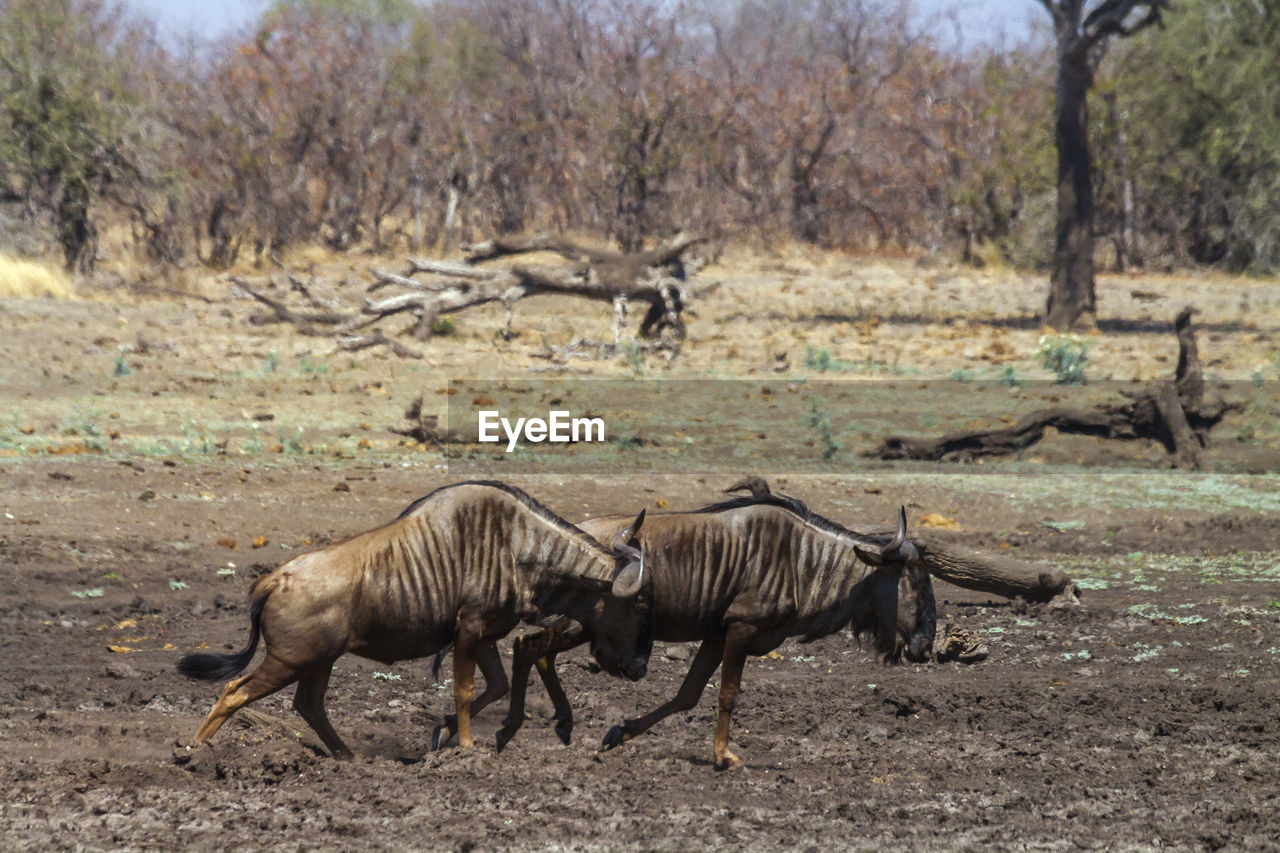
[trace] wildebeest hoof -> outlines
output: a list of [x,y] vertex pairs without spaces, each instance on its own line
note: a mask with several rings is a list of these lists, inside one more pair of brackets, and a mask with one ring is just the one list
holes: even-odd
[[607,750],[612,749],[620,745],[627,739],[624,727],[620,725],[615,725],[606,734],[602,742],[602,748]]
[[172,751],[172,760],[176,765],[181,766],[188,764],[192,759],[194,752],[201,747],[196,744],[190,744],[180,741],[176,741]]
[[558,725],[554,727],[554,731],[562,743],[567,746],[571,744],[571,736],[573,727],[572,723],[564,725]]
[[735,755],[731,752],[727,752],[723,757],[715,759],[714,766],[716,771],[736,770],[743,766],[743,762]]
[[456,717],[453,715],[447,715],[442,723],[436,726],[433,731],[431,745],[431,750],[436,751],[445,747],[454,737],[456,733]]
[[496,733],[495,740],[496,751],[501,752],[514,736],[514,732],[508,732],[505,728],[500,730]]

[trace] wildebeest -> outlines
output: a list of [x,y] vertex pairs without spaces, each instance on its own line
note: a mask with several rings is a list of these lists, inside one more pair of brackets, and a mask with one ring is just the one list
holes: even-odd
[[[603,740],[607,749],[639,735],[670,714],[694,708],[715,669],[722,666],[714,755],[716,769],[735,768],[742,763],[728,748],[729,727],[746,656],[767,654],[790,636],[808,642],[850,626],[857,635],[869,635],[887,663],[904,656],[917,663],[929,659],[936,626],[935,604],[930,578],[906,532],[905,511],[899,510],[897,533],[889,542],[856,533],[814,513],[793,497],[759,494],[725,501],[694,512],[650,516],[638,538],[654,582],[654,638],[670,642],[703,641],[676,696],[649,714],[614,727]],[[572,726],[572,711],[554,670],[555,654],[583,642],[583,628],[566,621],[552,629],[517,639],[514,648],[512,691],[508,716],[497,740],[501,748],[524,722],[524,701],[530,667],[536,665],[554,705],[559,736],[567,742]],[[580,528],[600,539],[625,533],[626,519],[615,516],[582,521]]]
[[238,708],[298,681],[294,707],[337,758],[352,755],[327,719],[323,700],[334,661],[347,652],[385,663],[427,656],[454,644],[454,695],[460,744],[471,747],[470,710],[477,661],[486,677],[486,701],[506,691],[506,682],[493,640],[509,633],[519,622],[569,618],[590,636],[592,654],[606,672],[635,680],[643,676],[652,644],[651,581],[641,549],[629,543],[645,519],[643,511],[619,532],[608,549],[516,488],[499,482],[467,482],[443,487],[409,505],[394,522],[293,558],[255,583],[250,595],[251,635],[247,647],[239,654],[189,654],[178,662],[180,672],[201,679],[226,678],[243,670],[253,658],[260,633],[266,645],[266,658],[253,673],[229,682],[194,738],[204,744]]

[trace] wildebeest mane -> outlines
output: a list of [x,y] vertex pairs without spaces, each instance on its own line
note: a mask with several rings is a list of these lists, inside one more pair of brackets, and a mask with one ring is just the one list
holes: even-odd
[[410,515],[424,503],[437,494],[452,489],[465,486],[479,486],[495,488],[515,499],[539,517],[551,523],[559,530],[567,535],[575,538],[596,550],[611,551],[609,549],[521,489],[512,485],[499,481],[485,480],[474,480],[455,483],[440,487],[412,502],[395,519],[400,520]]
[[781,508],[819,529],[835,534],[863,539],[867,538],[813,511],[800,499],[785,495],[771,493],[765,494],[755,494],[735,497],[694,510],[699,513],[713,513],[754,506],[773,506]]

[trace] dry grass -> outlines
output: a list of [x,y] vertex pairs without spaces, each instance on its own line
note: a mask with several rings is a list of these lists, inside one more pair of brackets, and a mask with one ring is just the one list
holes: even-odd
[[0,297],[32,298],[46,296],[63,299],[74,298],[74,287],[69,277],[60,270],[40,262],[19,259],[0,253]]

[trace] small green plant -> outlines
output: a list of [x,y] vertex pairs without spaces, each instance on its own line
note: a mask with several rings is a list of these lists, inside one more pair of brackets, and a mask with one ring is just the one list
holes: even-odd
[[823,444],[822,459],[829,461],[843,448],[843,444],[834,435],[829,412],[820,406],[821,400],[816,395],[810,397],[810,413],[806,420],[807,425],[816,430]]
[[113,373],[114,377],[125,377],[132,374],[132,369],[128,364],[125,357],[125,350],[121,349],[117,353],[114,364]]
[[457,328],[456,323],[453,318],[446,316],[437,316],[431,323],[430,331],[433,336],[450,337],[455,337],[457,334]]
[[949,380],[957,382],[972,382],[977,374],[973,369],[957,368],[949,374]]
[[189,588],[189,585],[185,582],[177,580],[169,580],[169,588],[172,590],[184,590]]
[[105,594],[102,588],[90,588],[92,589],[76,590],[71,591],[71,595],[80,599],[97,598],[101,597]]
[[644,374],[645,367],[644,358],[644,348],[639,342],[632,340],[625,345],[624,356],[631,368],[634,375],[639,376]]
[[310,378],[318,378],[329,372],[329,365],[327,357],[317,362],[313,361],[309,356],[303,355],[299,360],[299,373]]
[[278,372],[279,362],[278,353],[273,349],[268,352],[264,357],[263,362],[259,370],[259,374],[264,376]]
[[832,365],[834,360],[830,351],[825,349],[818,349],[810,345],[807,348],[805,362],[805,366],[810,369],[825,372],[832,370]]
[[102,412],[98,409],[91,406],[85,409],[77,405],[72,415],[63,421],[64,430],[66,434],[75,435],[82,438],[86,447],[93,450],[102,451],[106,449],[106,444],[103,438],[103,433],[96,422],[102,417]]
[[398,681],[402,680],[402,675],[386,672],[374,671],[372,676],[375,680],[392,681]]
[[184,437],[178,449],[182,456],[198,455],[208,455],[214,452],[217,448],[216,440],[213,434],[198,425],[195,420],[190,420],[182,426],[183,435]]
[[1011,365],[1005,365],[1002,370],[998,371],[995,377],[995,381],[1000,384],[1010,387],[1016,387],[1021,385],[1022,383],[1018,376],[1017,370]]
[[281,445],[286,453],[296,455],[300,455],[306,453],[306,447],[302,440],[304,432],[302,427],[297,427],[291,434],[286,427],[282,425],[278,431],[278,438]]
[[1085,383],[1084,371],[1089,362],[1088,353],[1089,343],[1076,335],[1045,335],[1040,338],[1035,353],[1043,367],[1056,375],[1058,384],[1067,385],[1080,385]]
[[611,441],[619,450],[634,450],[642,447],[642,442],[639,436],[633,435],[619,435]]

